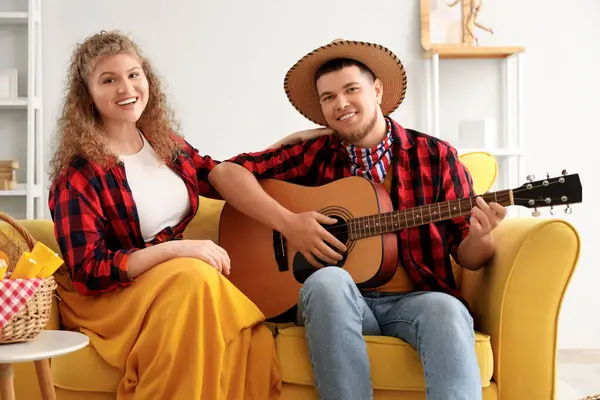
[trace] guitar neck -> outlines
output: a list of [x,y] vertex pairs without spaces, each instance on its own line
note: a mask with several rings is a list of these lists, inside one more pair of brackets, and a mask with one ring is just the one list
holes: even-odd
[[385,213],[355,218],[348,221],[349,234],[350,240],[357,240],[363,238],[389,233],[408,228],[446,220],[469,214],[476,204],[475,197],[481,197],[487,202],[495,202],[504,206],[509,206],[514,204],[513,195],[513,190],[504,190],[477,196],[461,199],[445,201],[412,208]]

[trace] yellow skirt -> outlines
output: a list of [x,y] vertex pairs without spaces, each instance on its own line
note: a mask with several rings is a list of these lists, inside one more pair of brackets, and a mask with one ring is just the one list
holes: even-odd
[[123,371],[123,376],[117,389],[117,400],[157,399],[256,400],[275,399],[279,397],[281,386],[279,365],[271,332],[263,323],[265,317],[256,306],[224,277],[209,265],[196,259],[178,258],[158,265],[137,278],[131,286],[94,297],[85,297],[69,291],[59,291],[62,299],[60,309],[62,322],[66,329],[78,329],[90,337],[91,344],[107,363]]

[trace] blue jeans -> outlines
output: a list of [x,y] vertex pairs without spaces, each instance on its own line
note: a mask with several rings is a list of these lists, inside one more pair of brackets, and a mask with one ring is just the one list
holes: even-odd
[[475,400],[483,398],[479,368],[475,352],[473,321],[465,306],[453,296],[437,292],[379,293],[360,293],[349,274],[343,269],[336,267],[326,267],[310,276],[301,289],[298,307],[298,325],[304,325],[317,390],[322,400],[365,400],[373,398],[369,361],[363,335],[380,335],[397,337],[405,341],[418,351],[425,374],[427,400]]

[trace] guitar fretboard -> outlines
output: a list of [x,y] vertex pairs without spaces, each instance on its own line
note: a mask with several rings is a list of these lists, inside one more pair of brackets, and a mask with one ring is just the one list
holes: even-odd
[[513,205],[513,201],[512,190],[505,190],[474,197],[435,203],[403,210],[355,218],[348,221],[349,239],[354,240],[389,233],[408,228],[446,220],[469,214],[476,204],[475,197],[482,197],[487,203],[494,202],[504,206]]

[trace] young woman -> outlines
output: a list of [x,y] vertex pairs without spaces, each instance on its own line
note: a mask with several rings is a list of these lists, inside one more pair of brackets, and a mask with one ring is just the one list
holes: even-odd
[[[51,161],[51,185],[49,203],[57,240],[65,261],[66,275],[58,274],[61,318],[66,328],[79,330],[88,335],[94,348],[107,363],[122,370],[124,375],[117,388],[119,399],[264,399],[278,397],[280,378],[272,334],[262,323],[265,319],[260,310],[222,275],[229,273],[230,263],[226,252],[211,240],[181,240],[183,231],[201,206],[199,196],[218,197],[206,178],[217,162],[202,155],[179,135],[163,91],[150,63],[131,39],[118,32],[102,32],[88,38],[76,47],[69,67],[66,98],[59,124],[57,149]],[[324,131],[300,131],[284,140],[295,141]]]

